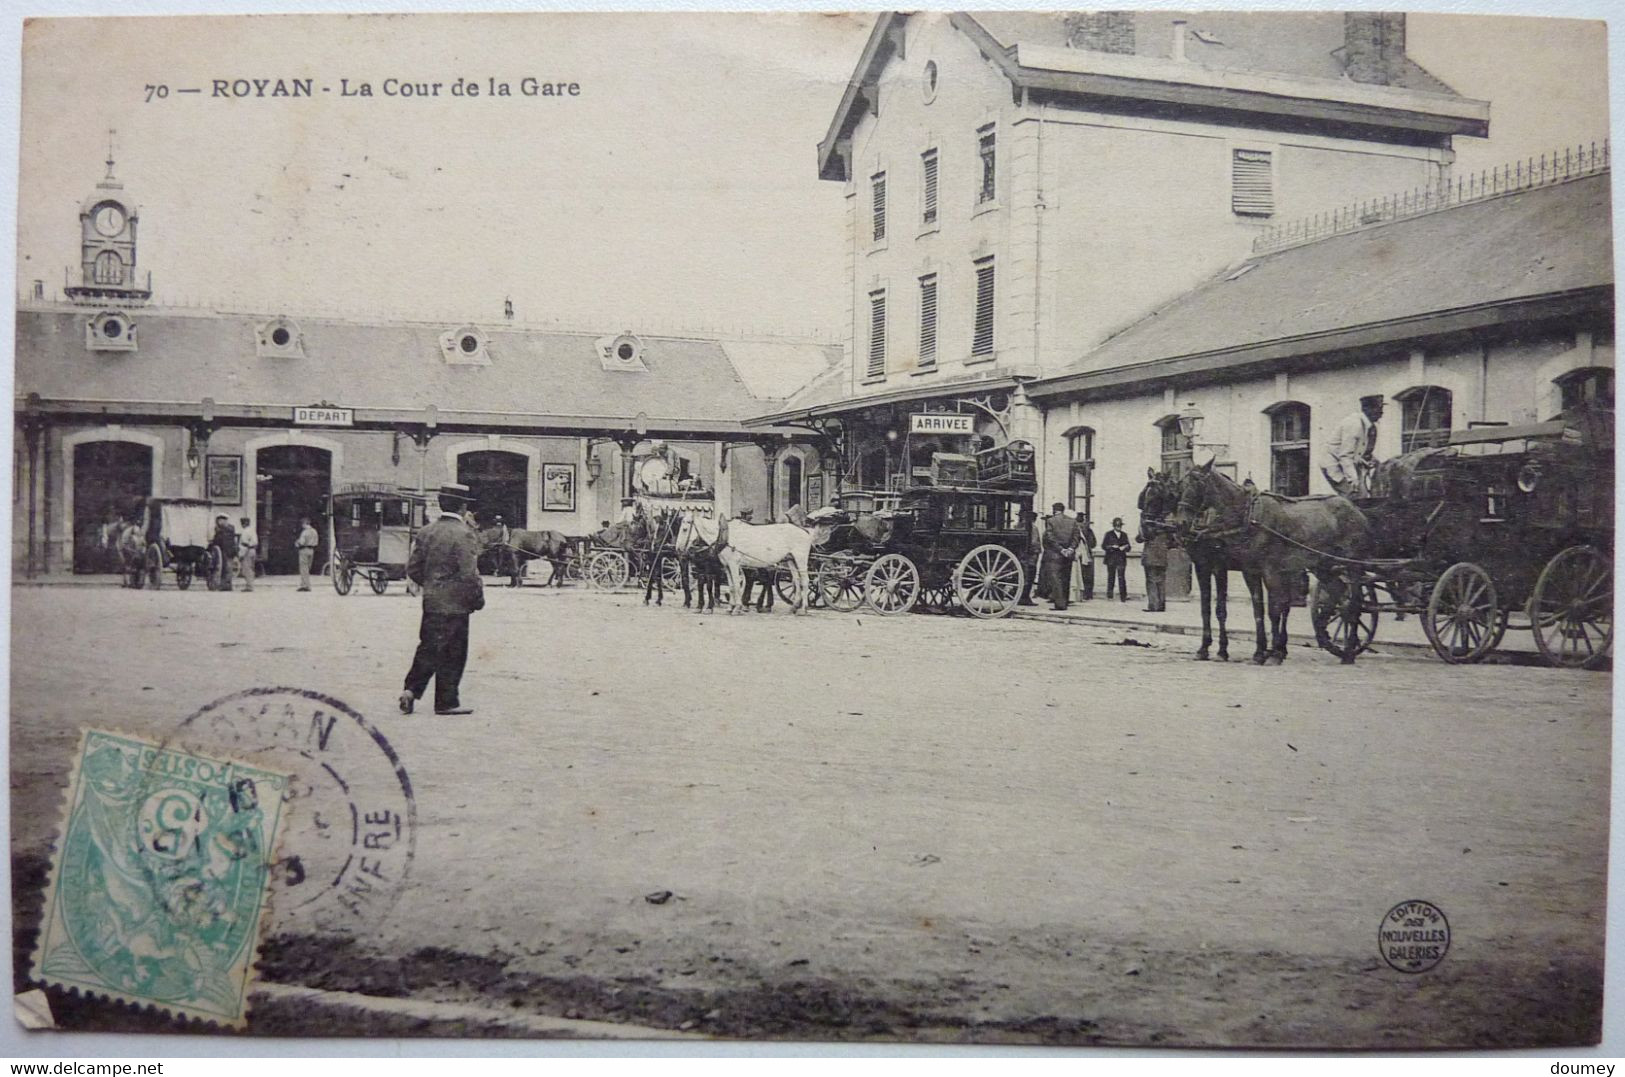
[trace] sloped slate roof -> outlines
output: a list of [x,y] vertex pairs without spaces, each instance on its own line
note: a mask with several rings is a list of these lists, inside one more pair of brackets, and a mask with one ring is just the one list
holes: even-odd
[[[448,364],[442,357],[440,337],[457,325],[416,323],[377,324],[297,317],[306,358],[257,358],[254,333],[263,316],[134,308],[137,352],[95,352],[85,349],[85,322],[98,308],[21,308],[17,311],[16,390],[19,397],[35,391],[45,398],[121,401],[199,401],[207,396],[221,405],[301,405],[323,400],[354,407],[419,410],[431,404],[444,411],[573,416],[624,416],[644,412],[652,419],[732,421],[762,412],[763,406],[720,341],[675,337],[643,337],[646,372],[605,370],[593,335],[484,325],[491,362],[484,366]],[[815,345],[810,355],[830,363],[836,357]],[[812,365],[807,354],[797,354],[798,369]],[[772,380],[758,371],[753,375],[764,384]]]
[[1265,343],[1451,311],[1610,285],[1614,282],[1608,171],[1592,176],[1432,212],[1256,257],[1174,300],[1096,347],[1076,366],[1044,380],[1203,353],[1221,352]]
[[[1343,79],[1345,72],[1339,55],[1344,43],[1344,14],[1339,11],[1202,11],[1190,12],[1135,10],[1135,55],[1171,59],[1174,19],[1187,20],[1186,61],[1208,67],[1294,75],[1325,79]],[[1068,44],[1065,12],[1019,12],[989,11],[968,13],[1006,48],[1024,44],[1062,47]],[[1411,90],[1451,94],[1456,92],[1408,58],[1393,84]]]

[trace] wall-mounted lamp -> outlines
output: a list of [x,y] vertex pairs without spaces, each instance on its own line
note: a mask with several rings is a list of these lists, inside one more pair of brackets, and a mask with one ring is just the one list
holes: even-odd
[[186,456],[186,462],[190,473],[192,477],[196,477],[201,465],[201,457],[195,440],[193,440],[189,446]]
[[1199,410],[1193,402],[1188,402],[1179,414],[1178,421],[1180,432],[1184,437],[1193,441],[1200,432],[1204,417],[1203,413]]
[[640,411],[635,417],[633,429],[639,438],[645,437],[648,432],[648,417],[646,413]]
[[588,487],[593,486],[602,475],[602,460],[594,453],[589,451],[585,466]]

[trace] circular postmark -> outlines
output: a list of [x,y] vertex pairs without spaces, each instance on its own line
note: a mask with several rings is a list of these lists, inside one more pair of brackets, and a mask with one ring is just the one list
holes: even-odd
[[182,721],[166,744],[244,762],[289,775],[280,840],[273,859],[272,917],[282,929],[349,934],[384,917],[406,886],[415,851],[416,807],[410,779],[390,742],[359,713],[337,699],[309,690],[284,687],[251,688],[213,701]]
[[1379,948],[1384,961],[1392,968],[1402,973],[1415,974],[1431,970],[1443,960],[1449,949],[1451,937],[1449,924],[1442,910],[1429,901],[1414,899],[1398,903],[1386,913],[1379,928]]

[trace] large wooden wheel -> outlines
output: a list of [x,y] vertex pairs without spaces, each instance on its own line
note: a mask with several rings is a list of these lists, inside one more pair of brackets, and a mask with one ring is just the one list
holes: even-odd
[[335,554],[330,565],[330,575],[332,584],[336,592],[341,596],[349,594],[353,586],[355,570],[352,564],[343,555]]
[[1461,562],[1449,567],[1435,584],[1423,618],[1424,632],[1440,658],[1451,664],[1478,662],[1489,652],[1496,640],[1495,630],[1500,618],[1496,589],[1487,571],[1475,563]]
[[918,600],[921,590],[919,570],[907,556],[895,552],[880,556],[873,564],[865,576],[864,589],[865,602],[878,614],[888,616],[907,613]]
[[986,619],[1006,616],[1015,609],[1025,585],[1025,571],[1016,555],[1002,545],[986,544],[972,550],[957,564],[952,577],[953,591],[961,606],[974,616]]
[[682,564],[676,555],[670,555],[662,558],[660,573],[661,583],[664,590],[669,591],[680,591],[682,583]]
[[220,589],[222,577],[224,572],[224,561],[223,554],[217,546],[209,546],[206,550],[203,562],[203,570],[206,576],[205,581],[207,590],[215,591]]
[[565,581],[570,582],[580,582],[586,578],[586,569],[587,561],[585,557],[579,554],[572,554],[564,565]]
[[623,552],[616,550],[601,550],[592,555],[587,565],[587,580],[592,590],[607,591],[617,589],[626,583],[630,575],[629,561]]
[[187,590],[192,582],[194,574],[194,563],[190,560],[178,560],[175,566],[176,585],[181,590]]
[[1609,556],[1592,546],[1576,546],[1561,551],[1542,569],[1530,601],[1530,616],[1537,647],[1551,665],[1569,668],[1597,668],[1610,657],[1612,636],[1612,565]]
[[[1317,579],[1312,582],[1310,600],[1311,620],[1318,646],[1345,661],[1369,649],[1376,635],[1378,622],[1376,587],[1370,584],[1362,585],[1359,604],[1352,617],[1346,603],[1346,590],[1327,588]],[[1344,587],[1353,586],[1345,581]]]
[[150,543],[147,548],[145,558],[146,584],[153,589],[159,589],[161,585],[163,562],[162,551],[157,543]]
[[145,568],[143,555],[138,554],[125,554],[124,574],[126,585],[134,589],[142,589],[145,581]]
[[821,564],[815,575],[815,591],[829,608],[841,612],[852,612],[862,607],[865,597],[865,574],[862,566],[856,559],[849,557],[830,557]]
[[372,591],[378,595],[383,595],[387,591],[389,580],[383,569],[375,569],[367,572],[367,580]]

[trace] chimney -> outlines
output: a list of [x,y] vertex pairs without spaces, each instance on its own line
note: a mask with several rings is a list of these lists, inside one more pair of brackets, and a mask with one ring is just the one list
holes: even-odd
[[1172,22],[1172,36],[1171,57],[1176,62],[1184,62],[1186,58],[1186,40],[1187,20],[1175,18]]
[[1358,11],[1344,13],[1344,61],[1347,77],[1357,82],[1395,86],[1401,82],[1406,56],[1406,18],[1403,12]]
[[1069,46],[1076,49],[1123,54],[1136,53],[1135,30],[1135,13],[1131,11],[1080,11],[1068,13],[1065,20]]

